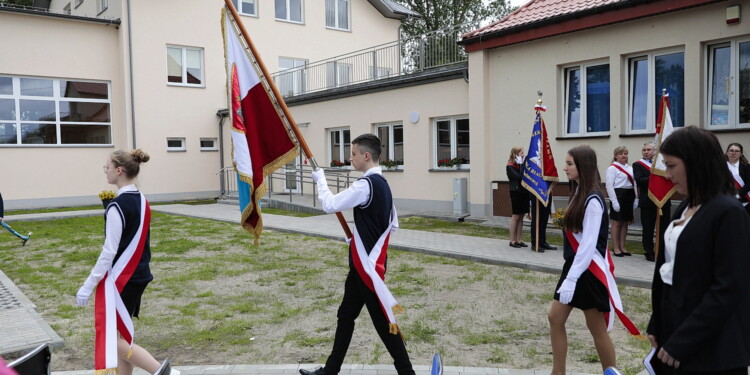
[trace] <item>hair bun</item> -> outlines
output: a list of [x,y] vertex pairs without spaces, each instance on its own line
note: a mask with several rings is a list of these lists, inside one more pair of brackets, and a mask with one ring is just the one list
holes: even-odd
[[132,151],[132,156],[134,161],[140,163],[144,163],[149,161],[150,160],[150,156],[146,153],[140,149],[135,149],[137,150]]

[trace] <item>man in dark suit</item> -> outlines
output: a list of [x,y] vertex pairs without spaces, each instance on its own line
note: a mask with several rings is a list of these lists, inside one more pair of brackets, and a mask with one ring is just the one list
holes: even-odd
[[[648,183],[650,176],[650,169],[655,150],[653,142],[645,142],[642,147],[642,154],[643,158],[637,162],[633,163],[633,170],[634,176],[639,192],[639,205],[641,217],[642,231],[642,244],[644,251],[646,260],[654,262],[654,234],[658,208],[648,196]],[[660,221],[660,238],[662,237],[671,217],[671,202],[667,201],[662,208],[662,215]]]
[[[531,194],[532,203],[531,212],[531,239],[532,245],[531,250],[534,251],[543,252],[546,250],[557,250],[557,247],[548,244],[546,238],[546,230],[551,210],[551,194],[548,198],[547,206],[545,206]],[[538,232],[538,240],[539,247],[537,247],[537,219],[539,219]],[[539,217],[537,218],[537,207],[538,209]]]

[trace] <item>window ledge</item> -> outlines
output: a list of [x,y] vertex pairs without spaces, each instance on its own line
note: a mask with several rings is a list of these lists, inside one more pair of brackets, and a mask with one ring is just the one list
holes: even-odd
[[347,32],[351,32],[351,29],[347,29],[334,27],[330,26],[326,26],[325,28],[329,30],[338,31]]
[[750,128],[742,127],[744,128],[736,128],[738,127],[732,128],[723,128],[717,129],[709,127],[706,127],[705,129],[715,133],[739,133],[750,132]]
[[431,168],[427,170],[429,171],[427,172],[470,172],[470,169],[453,169],[435,168]]
[[655,132],[652,132],[648,133],[640,133],[620,134],[619,137],[621,138],[626,138],[645,137],[653,137],[655,136]]
[[275,22],[276,21],[293,24],[305,26],[304,21],[300,22],[301,21],[295,21],[287,19],[283,19],[275,18]]
[[205,88],[205,85],[203,84],[199,85],[193,84],[175,83],[171,82],[167,82],[167,86],[180,87],[200,88]]
[[556,137],[555,140],[567,140],[584,139],[605,138],[610,138],[611,135],[607,134],[605,135],[593,135],[573,136],[568,136]]
[[383,172],[404,172],[404,169],[387,169],[383,168],[382,171]]

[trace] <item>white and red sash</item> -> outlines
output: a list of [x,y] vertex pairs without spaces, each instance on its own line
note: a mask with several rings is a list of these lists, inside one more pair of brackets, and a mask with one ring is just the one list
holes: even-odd
[[111,268],[100,281],[96,289],[95,308],[95,375],[112,375],[117,373],[118,360],[117,345],[117,332],[132,348],[134,331],[132,320],[121,298],[120,293],[131,277],[139,263],[145,246],[151,216],[150,207],[143,194],[139,194],[141,201],[140,226],[132,240]]
[[363,281],[376,295],[380,303],[382,309],[389,323],[389,332],[392,334],[399,334],[399,329],[395,319],[395,313],[403,312],[403,308],[397,302],[385,284],[384,279],[386,270],[385,265],[387,254],[388,244],[393,224],[394,215],[396,215],[396,210],[393,206],[389,223],[387,229],[381,234],[368,256],[361,238],[355,225],[353,233],[353,240],[351,244],[352,259],[356,270]]
[[613,166],[625,174],[631,184],[635,187],[634,179],[632,175],[625,169],[619,166],[618,164],[612,163],[611,166]]
[[647,160],[643,159],[642,159],[637,162],[637,163],[641,164],[643,167],[650,171],[652,163]]
[[[745,182],[739,174],[739,168],[731,168],[731,166],[728,161],[727,163],[730,171],[733,177],[734,182],[735,186],[738,191],[743,187],[744,187],[746,182]],[[750,202],[750,192],[749,192],[745,194],[745,199],[749,200]]]
[[[603,314],[607,323],[607,330],[610,331],[614,323],[614,314],[610,313],[614,311],[629,333],[634,336],[642,337],[641,333],[628,317],[624,314],[621,300],[617,286],[615,281],[614,272],[615,267],[608,249],[603,257],[599,251],[594,251],[594,255],[587,269],[605,286],[608,291],[610,307],[610,312]],[[571,231],[565,230],[565,234],[574,252],[577,253],[580,244]]]

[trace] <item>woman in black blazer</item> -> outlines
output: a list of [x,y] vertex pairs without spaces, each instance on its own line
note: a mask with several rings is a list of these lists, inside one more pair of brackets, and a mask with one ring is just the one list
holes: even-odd
[[529,204],[530,206],[529,196],[525,188],[521,185],[522,179],[522,175],[521,168],[525,157],[523,147],[517,146],[512,148],[510,154],[506,167],[506,172],[509,182],[509,187],[512,210],[512,215],[509,230],[511,238],[509,246],[516,248],[527,247],[527,244],[521,241],[521,236],[523,224],[523,215],[529,213]]
[[750,213],[750,165],[747,159],[744,155],[744,150],[742,145],[738,143],[730,143],[728,146],[726,151],[727,165],[732,174],[735,186],[738,190],[737,197],[745,208],[748,213]]
[[674,132],[663,143],[660,150],[666,166],[665,177],[673,182],[677,191],[687,197],[676,210],[661,242],[652,287],[652,313],[647,332],[662,364],[656,371],[661,374],[746,374],[750,362],[750,279],[747,275],[750,268],[750,218],[734,196],[735,190],[720,144],[712,133],[695,127],[687,127]]

